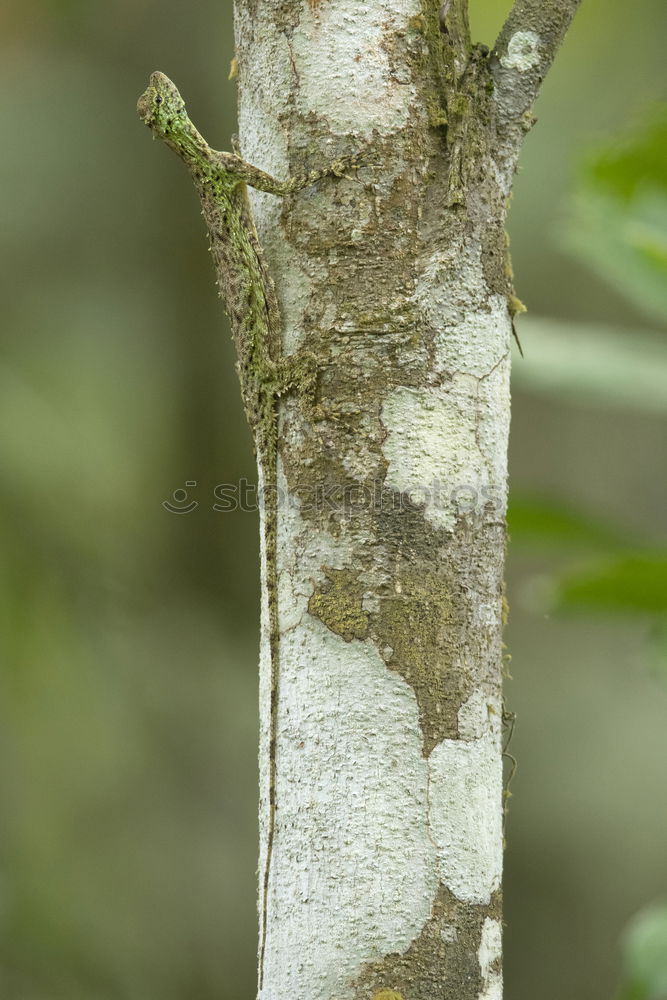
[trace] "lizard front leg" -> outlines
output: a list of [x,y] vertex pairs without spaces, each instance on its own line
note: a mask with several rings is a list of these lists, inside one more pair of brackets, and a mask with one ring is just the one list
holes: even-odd
[[241,181],[259,190],[282,196],[298,191],[327,176],[344,176],[347,170],[357,167],[358,156],[354,155],[331,163],[327,167],[281,181],[244,160],[239,154],[237,138],[232,141],[233,152],[223,152],[212,149],[188,117],[183,99],[174,83],[163,73],[155,72],[150,77],[149,86],[139,99],[137,107],[141,119],[180,156],[195,174],[204,172],[207,182],[222,182],[231,189]]
[[358,168],[360,158],[355,155],[332,162],[327,167],[296,176],[284,181],[278,179],[244,160],[236,152],[232,153],[211,150],[211,162],[221,170],[236,177],[257,190],[280,196],[284,196],[312,185],[328,176],[345,177],[347,171]]

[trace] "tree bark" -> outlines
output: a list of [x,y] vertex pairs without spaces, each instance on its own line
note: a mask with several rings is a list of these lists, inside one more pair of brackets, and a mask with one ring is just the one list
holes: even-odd
[[[278,617],[280,630],[275,748],[272,743],[268,576],[264,565],[260,765],[260,997],[264,1000],[496,1000],[501,996],[502,718],[501,675],[510,353],[514,299],[504,221],[516,159],[537,90],[577,5],[575,0],[518,0],[493,52],[470,44],[465,0],[373,0],[235,0],[241,150],[245,159],[282,178],[358,152],[361,167],[345,179],[325,182],[283,201],[252,191],[251,205],[282,310],[284,352],[310,351],[318,373],[316,406],[293,394],[282,402],[278,468]],[[269,837],[271,754],[275,754],[275,829]]]

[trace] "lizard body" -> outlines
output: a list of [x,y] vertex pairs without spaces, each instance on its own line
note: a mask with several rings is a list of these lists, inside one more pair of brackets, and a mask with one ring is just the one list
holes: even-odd
[[148,86],[137,105],[140,118],[182,158],[192,175],[208,229],[220,295],[229,318],[238,359],[237,364],[244,406],[253,434],[263,489],[265,555],[271,685],[270,706],[268,824],[265,865],[261,893],[260,962],[260,990],[266,939],[270,868],[275,834],[276,804],[276,728],[277,724],[279,632],[277,582],[277,466],[279,397],[299,385],[308,395],[314,395],[316,375],[313,356],[304,353],[282,358],[282,325],[274,284],[267,268],[256,230],[247,193],[247,185],[277,195],[286,195],[307,186],[328,175],[342,176],[349,163],[337,162],[324,169],[282,182],[243,160],[238,154],[212,150],[190,120],[178,89],[163,73],[152,73]]

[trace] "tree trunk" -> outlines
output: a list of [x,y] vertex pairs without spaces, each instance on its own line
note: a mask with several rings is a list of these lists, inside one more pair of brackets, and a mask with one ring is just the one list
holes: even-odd
[[[264,1000],[462,1000],[501,997],[502,721],[501,673],[510,353],[514,299],[505,232],[505,214],[520,140],[532,123],[531,102],[577,4],[518,2],[493,53],[469,43],[466,3],[407,0],[235,0],[241,143],[244,158],[279,176],[292,175],[358,151],[361,167],[344,180],[325,182],[285,203],[253,191],[255,220],[279,294],[285,352],[311,351],[318,374],[316,409],[288,396],[281,407],[278,482],[278,693],[273,748],[268,613],[265,607],[261,681],[260,997]],[[269,836],[270,753],[275,753],[275,831]]]
[[[501,997],[502,727],[501,667],[510,350],[515,299],[505,235],[505,216],[520,139],[533,121],[529,109],[579,0],[517,0],[493,52],[469,43],[466,0],[241,0],[234,3],[243,158],[279,177],[297,175],[358,153],[359,168],[284,199],[251,191],[252,208],[282,314],[282,354],[308,358],[317,378],[314,392],[290,392],[280,403],[276,495],[264,497],[262,650],[260,669],[260,999],[276,1000],[497,1000]],[[170,114],[163,115],[163,136],[190,164],[202,195],[228,310],[238,315],[241,290],[255,311],[252,322],[237,318],[247,408],[277,395],[277,376],[252,339],[274,310],[270,281],[261,299],[263,257],[255,258],[255,231],[230,237],[226,224],[248,226],[242,202],[214,200],[216,162],[234,184],[230,157],[216,160],[198,133],[180,143]],[[150,87],[139,108],[149,125],[160,112]],[[260,481],[270,485],[266,440],[258,443]],[[272,380],[265,393],[251,367],[258,359]],[[277,506],[277,575],[272,569]],[[242,279],[222,273],[231,260]],[[175,91],[175,118],[184,111]]]

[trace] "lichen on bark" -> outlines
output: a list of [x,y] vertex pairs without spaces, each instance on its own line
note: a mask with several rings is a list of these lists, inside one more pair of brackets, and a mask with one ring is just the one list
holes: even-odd
[[348,570],[338,570],[325,567],[324,572],[328,583],[313,593],[310,599],[308,609],[311,614],[317,617],[331,630],[347,641],[367,638],[369,616],[362,605],[364,586],[359,580],[358,575]]

